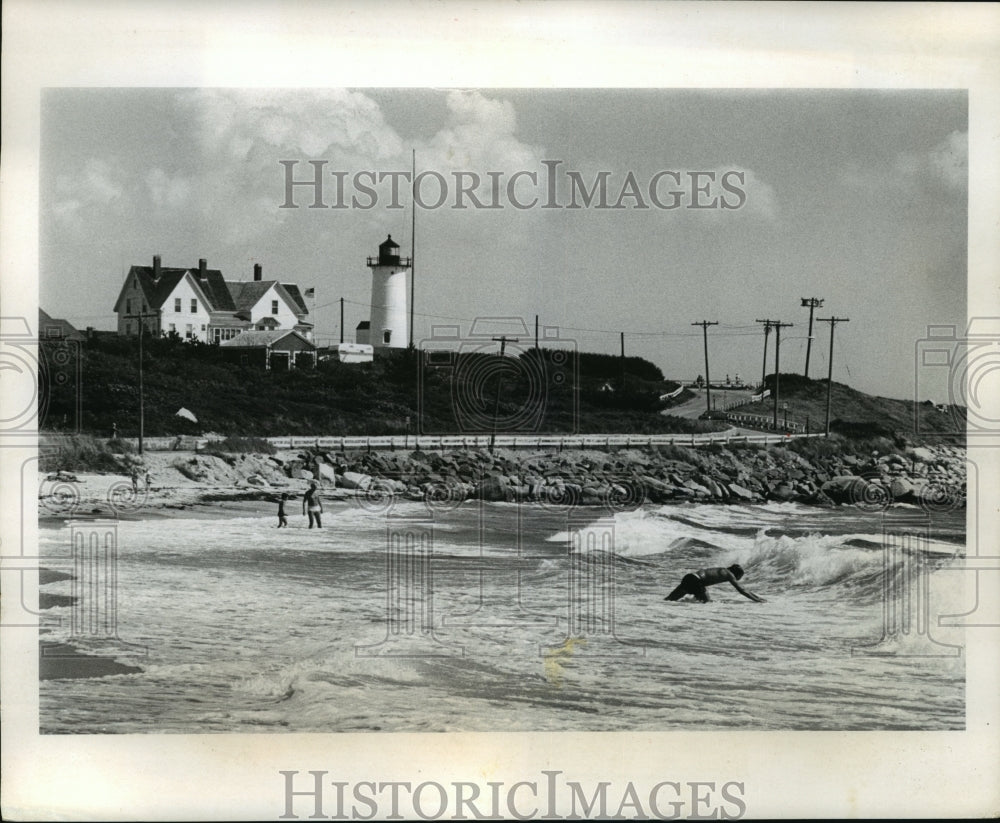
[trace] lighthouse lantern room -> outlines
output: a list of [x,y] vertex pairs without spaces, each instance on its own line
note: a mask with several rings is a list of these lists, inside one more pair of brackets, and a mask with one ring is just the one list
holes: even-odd
[[390,236],[380,244],[378,258],[367,257],[367,267],[372,270],[372,287],[370,317],[367,339],[362,339],[364,330],[358,327],[357,343],[367,343],[376,348],[407,348],[409,335],[407,309],[407,271],[411,268],[412,260],[399,256],[399,246]]

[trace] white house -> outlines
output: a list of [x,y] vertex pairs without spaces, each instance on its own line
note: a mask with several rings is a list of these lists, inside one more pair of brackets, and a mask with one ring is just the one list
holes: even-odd
[[308,319],[309,311],[297,285],[263,280],[261,264],[255,264],[253,281],[225,281],[219,269],[208,269],[206,259],[201,259],[196,269],[162,267],[158,254],[150,266],[131,266],[114,307],[118,317],[118,334],[129,336],[137,334],[141,322],[148,334],[165,335],[175,332],[185,339],[206,342],[223,342],[249,329],[276,329],[295,330],[311,341],[313,325]]

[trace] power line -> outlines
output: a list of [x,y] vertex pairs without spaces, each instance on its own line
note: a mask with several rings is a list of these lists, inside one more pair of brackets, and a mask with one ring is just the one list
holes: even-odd
[[690,323],[693,326],[701,326],[703,330],[705,365],[706,397],[707,407],[707,411],[711,413],[711,386],[710,379],[707,334],[708,327],[714,325],[719,325],[718,321],[704,321]]
[[801,298],[801,303],[802,307],[809,307],[810,312],[809,315],[808,340],[806,354],[804,376],[808,379],[813,327],[813,313],[815,308],[823,306],[824,300],[822,299],[813,297],[811,298]]
[[828,380],[826,410],[825,433],[829,437],[830,429],[831,401],[832,395],[832,381],[834,338],[834,332],[836,324],[840,322],[849,322],[849,318],[839,318],[834,316],[829,318],[816,318],[821,322],[826,322],[830,323],[830,346],[828,362]]

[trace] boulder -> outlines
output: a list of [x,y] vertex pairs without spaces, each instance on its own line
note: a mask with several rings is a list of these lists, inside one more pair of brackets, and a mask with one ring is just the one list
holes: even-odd
[[782,483],[770,492],[770,496],[774,499],[781,501],[788,501],[795,497],[795,491],[793,487],[787,483]]
[[294,473],[293,476],[300,479],[309,480],[313,480],[314,476],[313,472],[303,468],[297,468]]
[[820,491],[836,503],[851,503],[860,501],[864,499],[864,490],[869,483],[862,478],[855,475],[840,475],[823,484]]
[[917,491],[917,486],[907,478],[899,477],[892,480],[889,488],[893,500],[900,502],[909,502],[915,498]]
[[257,474],[252,474],[246,478],[246,483],[249,485],[266,488],[270,485],[264,478]]
[[755,497],[754,493],[742,486],[735,483],[728,484],[728,489],[733,498],[744,500],[751,500]]
[[696,495],[711,496],[711,493],[709,489],[693,480],[689,480],[684,483],[684,486]]
[[505,501],[507,498],[507,489],[506,478],[501,475],[493,474],[478,482],[476,488],[477,496],[482,499],[488,501]]
[[347,489],[366,489],[372,482],[372,478],[370,475],[352,471],[346,471],[338,479],[341,486]]
[[925,447],[914,447],[909,450],[908,453],[910,457],[920,462],[928,463],[932,463],[938,460],[938,457],[933,450]]
[[321,480],[326,481],[332,485],[336,484],[337,477],[333,466],[325,462],[317,462],[316,467],[318,476]]

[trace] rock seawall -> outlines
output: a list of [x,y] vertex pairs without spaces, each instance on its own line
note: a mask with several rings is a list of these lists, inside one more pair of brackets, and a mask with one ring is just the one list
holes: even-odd
[[[536,500],[591,505],[610,502],[661,503],[690,501],[733,502],[794,501],[818,505],[853,504],[878,507],[895,503],[956,507],[966,504],[965,450],[956,446],[914,447],[898,453],[865,457],[831,452],[807,457],[786,448],[697,448],[671,447],[650,450],[537,452],[488,451],[335,453],[312,450],[269,457],[273,475],[317,481],[325,488],[336,487],[375,494],[380,491],[416,499],[436,498],[510,501]],[[267,484],[264,472],[256,475]]]

